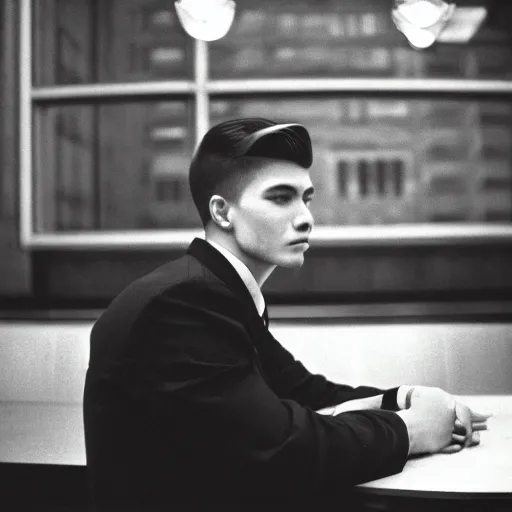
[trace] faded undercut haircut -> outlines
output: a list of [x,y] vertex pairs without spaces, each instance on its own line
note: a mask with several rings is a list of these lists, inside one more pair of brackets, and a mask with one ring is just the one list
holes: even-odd
[[189,171],[189,183],[191,194],[204,227],[210,221],[209,201],[213,195],[218,194],[229,200],[234,200],[240,191],[244,176],[268,161],[281,160],[297,164],[307,170],[312,164],[312,148],[309,133],[303,125],[296,123],[279,123],[261,118],[245,118],[230,120],[213,126],[204,136],[193,157]]

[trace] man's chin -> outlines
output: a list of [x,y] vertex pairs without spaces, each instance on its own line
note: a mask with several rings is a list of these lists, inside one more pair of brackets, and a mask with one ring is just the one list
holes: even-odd
[[286,259],[281,260],[277,265],[281,267],[294,269],[292,268],[299,268],[303,265],[304,261],[304,257],[303,255],[300,257],[298,257]]

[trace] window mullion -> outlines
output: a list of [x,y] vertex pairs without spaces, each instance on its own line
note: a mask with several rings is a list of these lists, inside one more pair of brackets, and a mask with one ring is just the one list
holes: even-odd
[[194,50],[194,71],[195,93],[195,107],[194,111],[195,121],[195,139],[197,145],[209,127],[209,96],[207,86],[209,72],[208,67],[208,44],[204,41],[198,40],[194,40],[195,47]]
[[27,244],[31,239],[34,232],[33,205],[32,145],[32,67],[31,63],[32,53],[32,40],[31,36],[32,16],[31,0],[22,0],[20,4],[20,34],[19,87],[20,144],[19,158],[20,172],[19,176],[20,198],[20,237],[22,245]]

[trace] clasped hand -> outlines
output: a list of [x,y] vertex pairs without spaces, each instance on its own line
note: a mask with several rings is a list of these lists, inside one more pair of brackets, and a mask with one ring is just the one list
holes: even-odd
[[455,409],[456,417],[453,430],[451,443],[439,452],[449,454],[459,452],[465,447],[475,446],[480,443],[480,436],[479,431],[487,430],[487,419],[492,415],[475,412],[463,403],[456,401]]
[[479,431],[487,429],[487,420],[491,415],[474,412],[467,406],[448,393],[438,388],[418,386],[412,391],[410,408],[401,412],[406,423],[411,431],[413,444],[409,453],[433,453],[437,452],[449,454],[458,452],[466,447],[478,445],[480,441]]

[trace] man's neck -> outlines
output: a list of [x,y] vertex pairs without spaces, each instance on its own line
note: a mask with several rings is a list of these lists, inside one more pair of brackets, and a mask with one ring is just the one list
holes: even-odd
[[241,250],[231,236],[227,236],[222,232],[210,232],[207,230],[205,234],[205,241],[212,241],[227,250],[243,263],[249,270],[258,284],[260,288],[276,267],[276,266],[268,263],[255,260],[251,258]]

